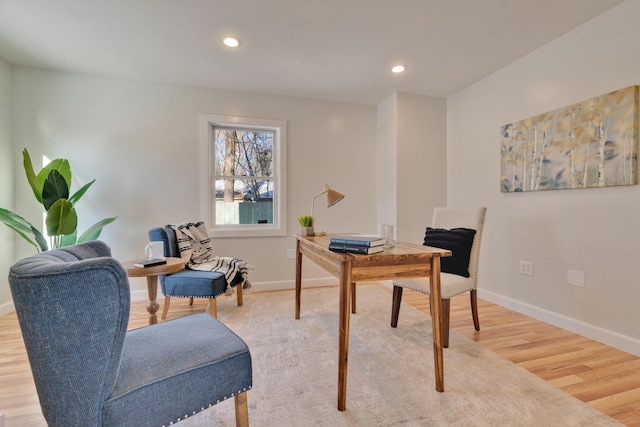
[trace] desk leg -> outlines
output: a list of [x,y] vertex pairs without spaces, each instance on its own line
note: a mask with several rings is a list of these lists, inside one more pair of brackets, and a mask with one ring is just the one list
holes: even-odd
[[158,276],[155,275],[151,276],[147,276],[147,282],[148,290],[149,302],[147,306],[147,310],[150,314],[149,319],[149,324],[151,325],[157,323],[157,317],[156,313],[159,309],[159,305],[156,300],[157,296],[157,292]]
[[440,273],[440,257],[431,257],[430,297],[430,303],[432,318],[432,330],[433,338],[434,360],[435,376],[436,390],[440,392],[444,391],[443,351],[442,318],[441,292]]
[[351,263],[347,261],[343,261],[341,265],[340,290],[339,323],[339,359],[338,364],[339,368],[338,377],[338,410],[343,412],[346,408],[346,394],[347,384],[348,354],[350,311],[350,294],[352,281],[351,278]]
[[295,287],[296,285],[295,294],[295,319],[300,319],[301,289],[301,278],[302,258],[302,254],[300,248],[300,241],[297,241],[296,248],[296,268]]
[[352,314],[356,314],[356,284],[357,283],[353,282],[351,284],[351,292],[350,296],[351,300],[351,312]]

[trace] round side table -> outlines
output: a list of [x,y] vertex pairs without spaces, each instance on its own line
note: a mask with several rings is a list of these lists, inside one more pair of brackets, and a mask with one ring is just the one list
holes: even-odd
[[174,258],[168,257],[165,264],[148,267],[135,267],[134,264],[139,261],[128,261],[122,263],[126,270],[129,277],[146,277],[148,290],[149,302],[147,309],[150,315],[149,320],[149,325],[157,323],[157,312],[159,308],[159,305],[156,300],[157,296],[158,275],[175,273],[185,268],[184,262],[179,258]]

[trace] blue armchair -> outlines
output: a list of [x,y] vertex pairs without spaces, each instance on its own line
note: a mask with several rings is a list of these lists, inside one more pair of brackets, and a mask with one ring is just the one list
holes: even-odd
[[[166,319],[171,297],[190,297],[190,304],[193,304],[193,298],[209,298],[209,311],[212,316],[217,317],[217,307],[216,298],[226,292],[227,283],[223,274],[219,272],[194,270],[187,267],[183,270],[169,275],[161,275],[159,279],[162,292],[165,297],[162,315],[162,319]],[[175,231],[169,226],[150,229],[148,233],[150,241],[163,241],[166,257],[180,257]],[[243,305],[243,279],[238,273],[230,285],[236,289],[238,307]]]
[[192,315],[127,332],[130,306],[130,292],[126,270],[111,255],[110,249],[104,242],[95,241],[41,253],[20,261],[10,268],[9,283],[44,417],[50,426],[158,426],[169,425],[232,396],[235,400],[237,426],[248,425],[247,391],[252,387],[252,372],[250,351],[244,341],[216,319],[206,313]]

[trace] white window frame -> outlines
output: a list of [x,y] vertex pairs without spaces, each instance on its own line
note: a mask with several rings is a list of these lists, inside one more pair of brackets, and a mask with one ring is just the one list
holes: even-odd
[[[227,116],[208,114],[200,114],[200,207],[201,215],[208,227],[209,235],[213,237],[254,237],[287,236],[286,203],[286,121],[280,120],[251,118],[236,116]],[[248,128],[269,130],[274,132],[274,146],[273,160],[274,182],[273,224],[238,224],[216,225],[215,216],[215,190],[213,182],[215,173],[214,164],[215,146],[214,127]]]

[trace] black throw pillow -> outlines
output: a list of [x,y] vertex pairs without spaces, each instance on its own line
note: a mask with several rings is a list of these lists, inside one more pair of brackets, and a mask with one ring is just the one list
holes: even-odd
[[468,269],[470,258],[470,254],[476,230],[464,228],[454,228],[450,230],[427,227],[424,241],[424,245],[451,250],[453,255],[449,257],[441,257],[441,272],[456,274],[465,277],[471,277]]

